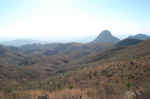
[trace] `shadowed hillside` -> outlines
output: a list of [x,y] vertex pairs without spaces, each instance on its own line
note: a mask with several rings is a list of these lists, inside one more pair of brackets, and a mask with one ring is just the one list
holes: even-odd
[[143,41],[144,40],[132,39],[131,39],[127,38],[129,39],[125,39],[117,43],[116,46],[121,47],[129,46],[138,44],[139,43]]

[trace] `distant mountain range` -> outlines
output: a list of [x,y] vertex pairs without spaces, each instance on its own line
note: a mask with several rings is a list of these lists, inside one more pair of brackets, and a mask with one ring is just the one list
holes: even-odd
[[[75,39],[71,42],[86,43],[92,42],[97,43],[111,43],[115,44],[119,42],[120,40],[120,39],[112,35],[112,33],[108,30],[103,30],[98,36],[92,35],[94,36],[89,36],[82,38],[73,38]],[[35,44],[42,44],[53,43],[47,40],[46,41],[42,40],[44,41],[37,40],[27,39],[15,39],[17,40],[6,41],[4,42],[0,42],[0,44],[7,46],[11,46],[18,47],[26,45]],[[129,36],[126,38],[124,39],[132,39],[136,40],[134,39],[141,40],[148,40],[150,37],[150,36],[143,34],[136,34],[138,35]],[[66,42],[61,42],[64,43]]]
[[24,45],[31,44],[45,44],[47,42],[35,40],[27,39],[19,39],[10,41],[1,42],[2,45],[9,46],[19,47]]
[[[112,35],[110,31],[109,30],[105,30],[101,32],[98,36],[93,42],[100,43],[116,43],[120,41],[120,39]],[[150,39],[150,36],[143,34],[136,34],[138,35],[129,36],[122,41],[121,44],[124,42],[127,42],[123,44],[127,45],[125,44],[129,45],[128,44],[130,45],[131,44],[131,45],[138,42],[143,40],[147,40]],[[129,43],[130,42],[131,42],[133,43]]]
[[136,34],[138,35],[130,36],[127,38],[133,39],[146,40],[150,39],[150,36],[143,34]]

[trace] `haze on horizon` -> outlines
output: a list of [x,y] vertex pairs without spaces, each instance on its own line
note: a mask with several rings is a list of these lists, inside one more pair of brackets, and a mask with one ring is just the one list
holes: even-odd
[[150,35],[150,12],[149,14],[150,8],[150,0],[2,0],[0,3],[0,39],[14,39],[18,38],[37,39],[53,39],[57,41],[61,40],[69,39],[70,41],[75,38],[86,37],[96,35],[98,35],[102,30],[107,29],[111,31],[114,35],[119,37],[124,36],[133,35],[138,33],[142,33]]

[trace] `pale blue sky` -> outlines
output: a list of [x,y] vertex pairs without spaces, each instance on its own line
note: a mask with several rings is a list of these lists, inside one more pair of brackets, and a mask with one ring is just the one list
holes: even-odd
[[53,39],[57,40],[62,39],[71,39],[81,37],[85,37],[94,35],[98,35],[101,31],[105,29],[109,29],[115,36],[130,35],[141,33],[150,34],[150,5],[150,0],[0,0],[0,38],[22,38],[45,39]]

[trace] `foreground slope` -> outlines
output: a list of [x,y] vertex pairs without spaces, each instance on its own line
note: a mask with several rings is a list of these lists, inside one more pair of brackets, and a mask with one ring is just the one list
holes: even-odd
[[[149,99],[150,97],[150,85],[149,87],[150,79],[150,49],[150,40],[148,40],[134,46],[132,46],[119,50],[111,50],[112,54],[112,56],[109,55],[102,60],[93,61],[93,63],[89,64],[88,63],[89,67],[85,67],[79,70],[74,70],[68,74],[59,76],[56,77],[55,80],[51,78],[46,81],[42,82],[43,85],[47,84],[51,87],[43,87],[45,90],[46,88],[49,90],[60,89],[69,88],[71,93],[74,88],[74,92],[77,88],[80,93],[78,96],[82,95],[80,96],[87,97],[84,99]],[[70,92],[65,92],[65,90],[64,89],[64,94],[60,96],[62,97],[60,98],[64,99],[63,96],[68,96],[66,95]],[[58,94],[62,92],[60,92],[55,93]],[[75,93],[75,91],[73,95],[74,97]],[[109,54],[111,53],[107,53],[105,54]],[[94,56],[96,57],[100,56],[98,55],[99,56]]]
[[[105,51],[102,53],[98,53],[94,55],[91,55],[87,57],[88,62],[84,60],[88,64],[72,64],[77,66],[82,65],[81,66],[75,69],[75,68],[68,71],[62,72],[54,76],[52,76],[45,80],[39,81],[35,81],[31,82],[31,83],[18,85],[18,87],[14,86],[11,88],[16,88],[17,91],[21,88],[19,87],[25,87],[21,90],[38,89],[42,89],[46,91],[52,91],[50,92],[44,92],[48,94],[49,94],[50,97],[53,97],[53,92],[58,95],[54,96],[55,97],[59,96],[60,98],[61,99],[73,99],[72,96],[80,96],[86,99],[134,99],[132,98],[139,99],[149,99],[150,97],[150,85],[149,87],[150,79],[150,60],[150,40],[148,40],[143,42],[136,45],[121,48],[119,47],[114,47],[113,49]],[[33,94],[27,92],[28,96],[29,94],[33,95]],[[55,93],[55,90],[62,90],[60,91],[56,91]],[[19,94],[19,91],[15,93]],[[142,98],[137,98],[137,97],[141,97]],[[33,93],[35,92],[37,91],[33,91]]]

